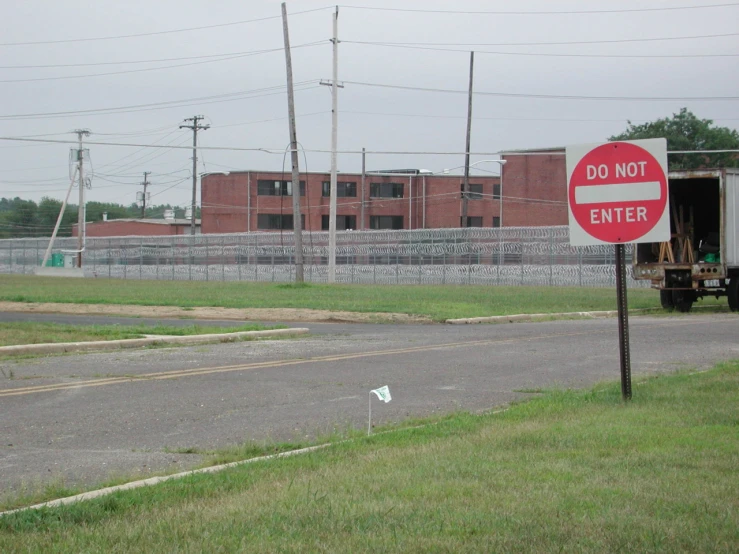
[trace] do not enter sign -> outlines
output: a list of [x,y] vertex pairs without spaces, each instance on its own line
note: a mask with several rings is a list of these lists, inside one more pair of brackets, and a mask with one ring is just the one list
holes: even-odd
[[635,242],[662,242],[670,239],[666,143],[666,139],[648,139],[635,141],[612,142],[603,144],[568,147],[566,151],[570,237],[570,243],[576,246],[609,243],[616,244]]

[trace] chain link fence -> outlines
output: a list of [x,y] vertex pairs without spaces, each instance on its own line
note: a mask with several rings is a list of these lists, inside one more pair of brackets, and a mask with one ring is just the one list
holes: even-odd
[[[609,245],[570,247],[567,226],[555,227],[479,228],[388,231],[346,231],[337,233],[336,262],[336,281],[342,283],[373,284],[448,284],[568,286],[601,287],[615,285],[614,248]],[[295,253],[292,230],[281,233],[264,232],[216,235],[88,238],[83,255],[84,277],[161,280],[250,281],[291,282],[295,277]],[[0,273],[31,274],[41,264],[49,238],[0,239]],[[308,282],[326,282],[328,274],[328,232],[307,232],[303,234],[304,276]],[[64,259],[69,266],[76,257],[77,238],[56,239],[54,247],[55,261]],[[629,276],[629,286],[645,287],[649,282],[632,280]],[[632,247],[627,245],[627,262],[631,260]]]

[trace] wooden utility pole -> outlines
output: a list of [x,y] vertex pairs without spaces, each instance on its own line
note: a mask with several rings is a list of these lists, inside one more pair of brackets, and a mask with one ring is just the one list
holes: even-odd
[[144,171],[144,180],[142,184],[143,185],[142,204],[141,219],[145,218],[146,209],[147,195],[147,188],[149,184],[148,181],[148,175],[152,172],[148,172]]
[[77,267],[82,269],[83,252],[85,244],[85,198],[84,191],[85,187],[83,162],[84,158],[83,141],[83,136],[88,136],[91,131],[84,129],[79,129],[74,132],[78,135],[78,148],[77,152],[78,172],[79,199],[78,218],[78,244]]
[[282,11],[284,43],[286,63],[290,143],[292,167],[292,188],[293,222],[295,249],[296,282],[300,283],[304,282],[302,242],[302,222],[300,206],[300,190],[296,127],[294,103],[294,96],[292,68],[286,7],[284,1],[281,6]]
[[360,213],[360,221],[359,226],[360,230],[366,230],[365,211],[365,179],[366,171],[365,160],[366,156],[365,149],[363,146],[362,151],[362,170],[360,188],[361,192]]
[[197,177],[197,134],[198,130],[206,130],[211,126],[208,124],[200,126],[199,121],[205,118],[203,115],[196,115],[191,118],[185,118],[185,122],[192,121],[191,125],[184,124],[179,126],[180,129],[185,128],[191,129],[193,132],[193,154],[192,159],[193,163],[192,176],[192,189],[191,212],[191,225],[190,234],[195,236],[196,228],[196,209]]
[[337,136],[338,114],[337,84],[338,74],[338,7],[337,5],[333,20],[333,65],[331,89],[332,95],[332,114],[331,155],[330,191],[329,208],[329,248],[328,271],[328,283],[335,283],[336,277],[336,234],[337,202]]
[[462,211],[461,222],[461,227],[467,227],[468,209],[469,183],[470,152],[471,134],[472,110],[473,84],[474,51],[470,51],[470,72],[469,79],[468,102],[467,127],[466,138],[465,159],[464,170]]

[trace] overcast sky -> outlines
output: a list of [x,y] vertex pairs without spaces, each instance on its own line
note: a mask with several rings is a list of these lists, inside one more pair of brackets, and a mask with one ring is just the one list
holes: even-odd
[[[454,155],[367,154],[367,169],[424,168],[436,171],[463,166],[470,50],[475,51],[472,141],[473,162],[505,149],[536,148],[602,141],[626,128],[628,120],[642,122],[668,116],[684,107],[725,127],[739,126],[739,33],[739,3],[716,0],[520,0],[516,1],[346,0],[339,8],[339,102],[339,151],[450,152]],[[200,150],[199,172],[257,169],[290,171],[290,160],[281,153],[288,144],[286,77],[279,0],[181,1],[26,0],[4,3],[0,51],[0,136],[72,141],[74,128],[88,128],[92,133],[87,141],[190,146],[193,132],[178,128],[185,118],[201,113],[211,128],[198,135],[202,146],[277,151]],[[329,171],[330,155],[310,151],[330,149],[331,89],[318,83],[331,77],[333,7],[320,0],[288,1],[299,143],[309,152],[300,158],[301,170]],[[152,203],[190,204],[191,150],[93,145],[89,145],[94,173],[88,200],[132,204],[145,170],[150,172]],[[69,180],[69,145],[4,141],[0,141],[0,197],[64,198]],[[360,171],[361,155],[339,154],[339,171]],[[497,164],[484,162],[473,169],[497,172]],[[604,10],[609,13],[573,13]]]

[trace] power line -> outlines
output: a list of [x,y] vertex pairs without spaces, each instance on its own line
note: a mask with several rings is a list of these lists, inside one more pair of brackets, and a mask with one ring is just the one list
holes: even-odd
[[[510,93],[482,91],[475,91],[474,94],[481,95],[499,97],[510,97],[531,98],[567,100],[565,99],[588,100],[600,100],[641,101],[712,101],[735,100],[739,99],[739,96],[713,96],[691,97],[641,97],[607,96],[565,95],[534,94],[526,93]],[[468,91],[448,89],[416,87],[408,86],[348,81],[342,81],[346,84],[352,84],[362,86],[417,91],[462,94],[467,94]]]
[[[259,54],[276,50],[282,50],[282,47],[277,49],[266,49],[251,51],[230,52],[217,54],[194,56],[140,60],[128,61],[95,62],[87,63],[74,63],[62,64],[56,63],[52,64],[30,65],[20,65],[0,66],[0,69],[36,69],[55,68],[78,67],[87,67],[113,65],[118,65],[139,64],[194,60],[210,58],[224,58],[236,56],[242,56],[254,54]],[[321,44],[329,41],[315,41],[312,43],[307,43],[295,47],[306,46],[316,44]]]
[[[636,54],[632,55],[624,54],[589,54],[539,53],[488,51],[475,49],[475,53],[506,56],[550,57],[606,58],[624,58],[628,59],[637,58],[649,59],[660,58],[686,58],[739,57],[739,54]],[[434,47],[405,45],[394,43],[387,43],[377,42],[344,40],[343,43],[415,50],[421,50],[439,52],[460,52],[469,53],[469,49],[440,48]]]
[[[649,120],[639,120],[631,119],[626,117],[618,119],[592,119],[570,118],[535,118],[501,117],[473,116],[473,120],[513,121],[550,122],[586,122],[590,123],[611,122],[626,123],[630,121],[635,122],[645,122]],[[465,116],[430,114],[389,113],[385,112],[358,111],[351,110],[344,110],[341,114],[349,114],[394,117],[411,117],[435,119],[465,119]],[[734,121],[739,120],[739,118],[708,118],[713,120],[730,121]]]
[[590,14],[604,14],[650,12],[672,11],[730,7],[739,6],[738,2],[727,3],[681,6],[664,6],[657,8],[627,8],[621,9],[599,10],[525,11],[471,11],[449,10],[418,9],[404,8],[393,8],[369,6],[341,5],[340,7],[346,9],[418,13],[434,13],[450,15],[514,15],[519,16],[542,15],[567,15]]
[[[254,147],[208,146],[199,146],[198,149],[217,151],[252,152],[259,152],[282,156],[291,149],[279,148]],[[401,151],[365,150],[364,153],[369,154],[396,155],[453,155],[457,156],[466,154],[466,152],[454,151]],[[192,150],[191,146],[144,144],[91,141],[85,141],[87,145],[130,147],[147,147],[173,149],[185,149]],[[502,151],[497,152],[485,151],[483,152],[468,152],[472,156],[495,156],[500,155],[513,156],[536,155],[552,155],[552,151],[542,152],[524,152]],[[0,141],[14,141],[65,144],[75,144],[72,140],[37,139],[25,139],[17,137],[0,136]],[[739,153],[739,149],[722,149],[715,150],[668,151],[667,154],[696,154],[719,153]],[[298,151],[309,153],[331,153],[331,149],[306,149],[302,148]],[[362,154],[363,150],[339,150],[339,154]],[[564,154],[563,147],[559,153]]]
[[[282,47],[264,50],[215,59],[149,68],[143,68],[92,74],[74,75],[20,79],[0,80],[0,83],[15,83],[28,82],[49,81],[96,77],[118,75],[154,71],[192,66],[232,60],[262,54],[282,51]],[[295,48],[309,47],[324,44],[324,40],[298,45]]]
[[[195,31],[227,27],[259,22],[280,18],[280,16],[268,16],[268,17],[217,24],[169,30],[113,36],[83,38],[20,42],[0,43],[0,46],[19,46],[70,43],[97,41],[114,40],[134,38]],[[323,7],[291,13],[291,15],[299,15],[327,9],[331,9],[331,7]]]
[[[273,118],[269,119],[257,120],[246,122],[234,123],[223,125],[218,126],[219,129],[229,127],[238,126],[249,125],[267,122],[282,121],[289,119],[286,117],[282,117],[278,118]],[[325,110],[323,111],[314,112],[303,114],[297,114],[295,118],[305,117],[330,113],[332,112],[329,110]]]
[[[201,97],[125,106],[56,112],[46,112],[0,115],[0,120],[10,120],[41,119],[74,116],[104,115],[145,111],[174,107],[178,108],[195,104],[206,104],[224,102],[284,93],[285,85],[274,86]],[[305,90],[318,87],[319,79],[298,82],[295,86],[304,87],[299,90]],[[270,93],[260,95],[256,93]]]
[[382,44],[422,46],[462,46],[467,47],[490,46],[503,46],[507,47],[520,46],[542,46],[565,45],[602,44],[615,44],[640,42],[671,41],[731,37],[739,35],[739,33],[724,33],[722,34],[696,35],[673,37],[658,37],[644,38],[622,39],[599,40],[585,41],[562,41],[540,42],[514,42],[492,43],[472,43],[450,42],[402,42],[392,41],[384,42]]

